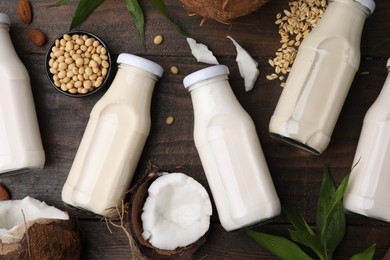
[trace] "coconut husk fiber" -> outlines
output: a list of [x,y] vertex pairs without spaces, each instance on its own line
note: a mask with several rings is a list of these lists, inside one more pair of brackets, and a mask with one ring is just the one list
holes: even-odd
[[206,19],[213,19],[220,22],[225,23],[229,23],[230,20],[247,15],[256,10],[264,4],[271,0],[180,0],[184,6],[188,11],[190,15],[198,15],[203,17],[201,24],[201,26]]

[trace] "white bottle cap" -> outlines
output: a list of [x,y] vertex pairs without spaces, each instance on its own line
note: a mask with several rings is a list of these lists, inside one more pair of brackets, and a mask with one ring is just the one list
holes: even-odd
[[202,69],[190,74],[184,78],[183,83],[185,88],[187,88],[201,81],[209,79],[217,76],[224,75],[229,75],[229,69],[224,65],[217,65]]
[[123,53],[119,55],[117,59],[117,63],[122,63],[136,67],[142,69],[155,75],[159,77],[161,77],[163,73],[163,68],[159,65],[156,63],[144,58],[135,55],[124,53]]
[[0,13],[0,23],[5,23],[9,25],[9,26],[11,25],[11,21],[8,15],[4,13]]
[[390,57],[387,61],[386,67],[389,68],[390,68]]
[[354,1],[358,2],[369,9],[371,14],[374,12],[376,4],[375,4],[374,0],[356,0]]

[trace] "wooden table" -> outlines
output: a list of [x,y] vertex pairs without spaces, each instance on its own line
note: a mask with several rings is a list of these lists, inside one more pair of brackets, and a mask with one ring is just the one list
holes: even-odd
[[[277,81],[268,81],[264,77],[273,72],[267,61],[280,45],[277,27],[274,23],[276,14],[288,7],[288,0],[273,0],[254,14],[235,20],[230,26],[209,20],[200,28],[200,17],[189,17],[178,0],[166,0],[166,5],[173,16],[193,38],[209,46],[221,63],[227,65],[231,72],[230,81],[234,92],[241,103],[254,120],[273,179],[282,204],[293,207],[307,219],[311,225],[315,225],[315,215],[323,165],[329,165],[334,178],[338,184],[350,169],[365,113],[379,93],[387,74],[385,67],[386,60],[390,55],[390,41],[378,46],[385,38],[390,37],[390,1],[378,0],[376,12],[367,20],[362,39],[362,61],[335,129],[328,149],[321,156],[314,156],[279,143],[269,137],[268,124],[282,90]],[[181,171],[195,178],[208,188],[207,182],[193,140],[193,111],[189,93],[182,85],[183,78],[190,73],[206,66],[195,61],[191,54],[185,38],[174,30],[161,14],[152,8],[148,1],[141,1],[147,16],[146,37],[146,46],[143,46],[122,0],[108,0],[93,13],[86,22],[77,28],[97,34],[105,41],[116,58],[119,53],[126,52],[146,57],[162,65],[166,71],[154,90],[152,112],[152,128],[136,173],[137,177],[145,171],[148,161],[167,171]],[[25,30],[30,27],[39,28],[47,34],[49,42],[68,30],[77,1],[72,0],[69,5],[57,8],[46,8],[50,1],[31,0],[34,14],[33,23],[29,25],[21,23],[16,11],[17,0],[1,0],[0,10],[9,14],[12,21],[11,34],[16,50],[29,71],[43,143],[47,158],[44,170],[6,177],[0,175],[0,181],[8,187],[14,199],[20,199],[28,195],[44,201],[61,209],[67,210],[61,200],[61,191],[85,128],[91,109],[103,93],[86,98],[70,98],[54,90],[50,85],[44,71],[45,54],[48,44],[41,48],[32,45],[26,35]],[[129,259],[131,254],[126,236],[121,230],[112,228],[112,235],[104,222],[77,212],[69,211],[70,215],[77,219],[83,235],[83,259]],[[195,255],[194,259],[273,259],[276,258],[241,231],[226,233],[219,224],[218,217],[214,213],[208,240]],[[345,259],[375,243],[377,244],[376,259],[381,259],[390,247],[390,224],[356,215],[347,215],[348,226],[345,239],[335,253],[335,259]],[[226,38],[227,34],[232,36],[259,62],[260,76],[253,91],[246,93],[235,60],[236,50]],[[255,230],[286,236],[290,222],[283,216]],[[164,43],[158,46],[153,44],[153,37],[159,34],[164,35]],[[173,75],[168,70],[173,64],[179,68],[179,75]],[[172,125],[166,125],[165,120],[169,115],[176,119]]]

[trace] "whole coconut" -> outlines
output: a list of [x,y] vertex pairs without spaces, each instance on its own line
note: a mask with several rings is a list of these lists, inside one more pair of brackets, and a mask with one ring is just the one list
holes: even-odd
[[201,24],[201,26],[206,19],[213,19],[220,22],[225,23],[229,23],[230,20],[247,15],[256,10],[264,4],[271,0],[180,0],[187,10],[189,11],[190,15],[198,15],[203,17]]

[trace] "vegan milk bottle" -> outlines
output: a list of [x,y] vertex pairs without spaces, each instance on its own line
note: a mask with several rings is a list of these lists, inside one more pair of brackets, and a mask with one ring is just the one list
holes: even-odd
[[[365,116],[353,164],[354,166],[351,172],[346,192],[343,201],[345,209],[348,211],[364,215],[369,217],[381,219],[390,222],[390,195],[389,191],[390,183],[390,107],[389,103],[390,97],[390,75],[389,73],[381,91],[377,99],[367,112]],[[387,63],[388,72],[390,68],[390,58]]]
[[8,172],[15,172],[30,169],[38,169],[43,167],[45,162],[45,156],[41,140],[31,87],[29,75],[25,67],[19,58],[10,39],[9,31],[11,23],[8,15],[0,12],[0,116],[0,174]]
[[229,84],[228,79],[229,69],[223,65],[217,65],[200,70],[189,75],[184,80],[184,86],[189,90],[192,99],[195,119],[194,126],[194,139],[217,209],[222,226],[228,231],[234,230],[275,217],[280,213],[280,203],[264,157],[253,121],[237,100]]
[[89,211],[102,216],[109,216],[113,208],[120,205],[127,189],[128,189],[150,130],[151,123],[150,114],[151,99],[155,84],[158,78],[162,76],[163,70],[161,66],[149,60],[130,54],[120,54],[117,60],[119,64],[118,71],[112,84],[108,90],[92,109],[88,123],[72,166],[62,192],[62,199],[66,204]]
[[363,26],[367,17],[374,11],[375,5],[374,0],[329,0],[329,4],[323,16],[317,25],[302,42],[288,78],[273,115],[270,121],[269,129],[272,136],[295,146],[316,154],[321,154],[328,145],[335,125],[352,82],[360,63],[360,43]]

